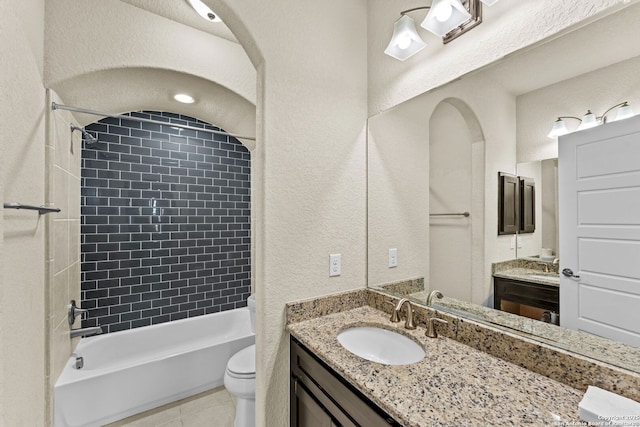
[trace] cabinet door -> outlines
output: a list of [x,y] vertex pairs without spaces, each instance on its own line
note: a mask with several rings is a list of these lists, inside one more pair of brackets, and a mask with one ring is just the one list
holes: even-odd
[[515,234],[518,232],[520,211],[519,184],[518,177],[504,173],[499,172],[499,180],[498,207],[499,211],[498,220],[498,235]]
[[533,233],[535,230],[535,181],[530,178],[520,177],[520,226],[519,233]]
[[297,379],[293,379],[294,383],[295,401],[291,403],[295,406],[296,419],[294,425],[300,427],[337,427],[330,415],[325,410],[307,391],[298,381]]

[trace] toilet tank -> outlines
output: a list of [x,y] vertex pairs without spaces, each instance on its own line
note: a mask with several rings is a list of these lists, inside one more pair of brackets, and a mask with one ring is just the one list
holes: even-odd
[[252,294],[248,297],[247,302],[247,306],[249,310],[250,314],[250,318],[251,328],[252,332],[255,332],[255,306],[256,308],[255,294]]

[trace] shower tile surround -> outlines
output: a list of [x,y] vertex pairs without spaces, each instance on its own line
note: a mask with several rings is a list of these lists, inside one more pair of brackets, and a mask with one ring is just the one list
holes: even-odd
[[167,126],[122,119],[106,118],[85,128],[99,140],[96,144],[83,144],[81,202],[82,217],[81,234],[82,307],[90,309],[89,317],[82,322],[83,327],[100,325],[106,333],[246,306],[246,300],[250,293],[250,153],[240,142],[227,136],[170,127],[174,123],[215,130],[219,128],[186,116],[162,112],[135,112],[132,116],[167,122]]

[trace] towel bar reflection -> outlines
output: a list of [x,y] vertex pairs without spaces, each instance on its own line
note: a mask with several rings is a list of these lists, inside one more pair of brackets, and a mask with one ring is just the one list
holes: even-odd
[[3,206],[6,209],[18,209],[33,210],[37,210],[41,214],[45,214],[55,212],[59,212],[62,210],[58,208],[40,206],[26,205],[18,203],[4,203]]
[[437,213],[428,215],[431,217],[438,216],[460,216],[469,217],[471,213],[467,212],[463,212],[461,213]]

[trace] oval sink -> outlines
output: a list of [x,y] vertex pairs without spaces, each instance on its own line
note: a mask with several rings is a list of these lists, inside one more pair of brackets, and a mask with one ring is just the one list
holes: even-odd
[[354,327],[344,330],[338,334],[337,338],[341,345],[349,351],[365,359],[382,364],[393,365],[402,365],[414,363],[421,360],[425,357],[425,353],[422,347],[414,341],[407,337],[398,333],[384,329],[375,327]]

